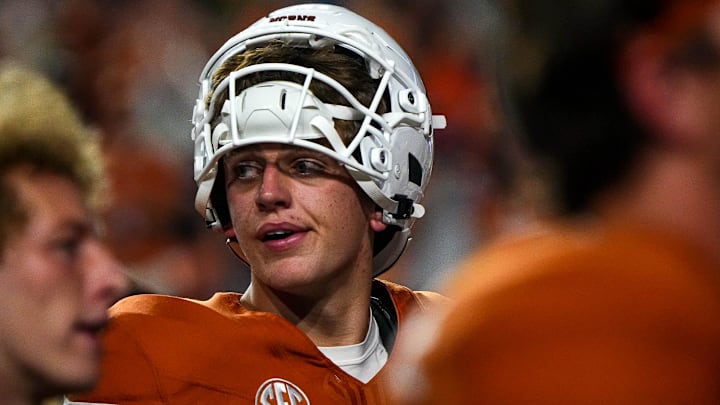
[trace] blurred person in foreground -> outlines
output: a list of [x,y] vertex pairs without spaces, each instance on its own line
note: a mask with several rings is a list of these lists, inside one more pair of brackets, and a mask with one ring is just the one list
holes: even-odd
[[98,381],[102,348],[100,334],[108,322],[107,310],[125,291],[127,283],[119,265],[99,239],[97,218],[102,205],[105,181],[98,138],[83,125],[78,114],[60,89],[40,74],[12,62],[4,61],[0,65],[0,308],[0,401],[4,404],[37,404],[68,392],[88,389]]
[[551,1],[517,0],[508,11],[520,25],[509,50],[533,50],[521,61],[514,59],[508,69],[532,67],[510,83],[521,132],[529,151],[541,161],[559,215],[523,235],[506,238],[468,258],[443,292],[454,299],[450,309],[436,318],[417,319],[414,331],[400,338],[401,357],[393,371],[398,404],[511,403],[720,403],[720,0],[637,1],[609,0],[557,4]]
[[211,227],[225,234],[232,249],[250,266],[251,282],[245,293],[221,292],[205,301],[162,295],[134,295],[111,308],[113,322],[106,336],[109,349],[103,365],[103,379],[94,391],[77,396],[73,401],[139,404],[182,403],[317,404],[387,404],[383,369],[394,347],[396,331],[403,328],[407,313],[446,301],[433,292],[415,292],[403,286],[374,278],[390,267],[405,250],[412,224],[425,211],[419,203],[430,175],[433,153],[433,126],[444,126],[444,117],[433,117],[421,79],[406,53],[380,27],[344,8],[330,5],[308,4],[275,10],[228,41],[209,61],[201,74],[201,92],[194,112],[195,176],[198,186],[196,207]]

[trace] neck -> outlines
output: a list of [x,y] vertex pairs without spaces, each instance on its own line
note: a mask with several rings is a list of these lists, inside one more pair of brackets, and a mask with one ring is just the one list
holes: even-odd
[[1,403],[5,405],[40,405],[43,403],[42,400],[32,400],[29,398],[24,397],[20,397],[4,396]]
[[688,156],[659,152],[645,160],[635,175],[621,188],[612,192],[611,197],[605,200],[601,206],[601,211],[608,211],[663,228],[675,234],[684,236],[689,240],[708,251],[720,264],[720,252],[717,248],[720,244],[720,184],[718,184],[717,173],[712,173],[712,169],[691,160]]
[[17,389],[17,387],[9,385],[7,379],[0,382],[0,402],[4,405],[40,405],[44,403],[44,398],[38,396],[34,397],[30,394]]
[[32,392],[28,377],[23,377],[16,364],[11,361],[8,356],[0,353],[0,403],[7,405],[32,405],[39,404],[41,401],[32,398],[31,393]]
[[274,290],[259,283],[252,282],[241,299],[244,305],[254,310],[273,313],[282,317],[292,323],[308,336],[316,345],[325,347],[356,344],[363,341],[367,332],[370,313],[369,309],[370,303],[371,278],[369,276],[361,282],[349,283],[346,287],[340,288],[325,287],[323,294],[315,295],[301,295]]

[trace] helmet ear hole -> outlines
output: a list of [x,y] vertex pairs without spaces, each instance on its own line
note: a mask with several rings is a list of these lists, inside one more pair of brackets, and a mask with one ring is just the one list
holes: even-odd
[[413,183],[417,185],[418,187],[422,187],[423,171],[422,166],[419,161],[412,153],[408,153],[408,181]]

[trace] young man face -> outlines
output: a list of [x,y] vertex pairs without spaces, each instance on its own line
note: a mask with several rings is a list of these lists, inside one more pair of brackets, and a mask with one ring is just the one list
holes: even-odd
[[79,190],[73,182],[59,175],[34,173],[20,169],[10,173],[9,178],[28,214],[29,219],[23,229],[9,239],[0,261],[0,382],[15,387],[19,395],[47,395],[88,388],[98,379],[101,348],[99,333],[107,321],[107,309],[124,291],[127,283],[118,264],[101,244],[95,232],[92,215],[84,204]]
[[225,156],[224,165],[228,203],[235,235],[253,271],[253,283],[260,283],[274,290],[313,295],[323,294],[350,277],[370,278],[372,271],[372,233],[385,229],[380,212],[376,212],[374,204],[360,190],[345,168],[329,156],[301,147],[267,143],[244,147]]

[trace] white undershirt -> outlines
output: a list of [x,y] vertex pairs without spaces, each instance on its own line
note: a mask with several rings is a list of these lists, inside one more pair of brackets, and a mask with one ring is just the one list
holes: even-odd
[[363,342],[356,344],[344,346],[318,347],[321,352],[344,371],[365,384],[377,374],[387,361],[388,354],[380,338],[379,328],[373,316],[371,314],[368,332]]

